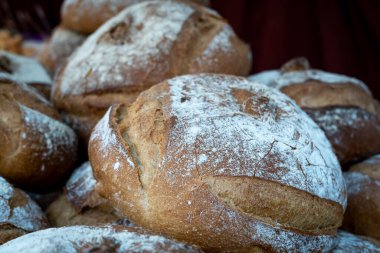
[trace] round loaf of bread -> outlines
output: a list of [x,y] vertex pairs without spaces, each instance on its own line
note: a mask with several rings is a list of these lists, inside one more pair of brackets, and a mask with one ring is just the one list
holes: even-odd
[[365,84],[359,80],[347,76],[330,73],[310,68],[308,61],[303,58],[292,59],[279,70],[267,71],[251,76],[250,80],[262,83],[280,90],[291,98],[295,100],[298,105],[309,114],[322,129],[331,143],[340,162],[343,164],[351,163],[370,156],[380,152],[380,111],[379,103],[373,98],[371,93]]
[[45,69],[41,65],[39,62],[32,58],[21,56],[4,51],[0,51],[0,73],[5,73],[22,82],[32,86],[41,92],[46,98],[50,98],[51,87],[52,85],[52,81]]
[[36,203],[35,203],[22,191],[13,187],[2,177],[0,177],[0,245],[15,238],[23,235],[27,233],[43,229],[48,227],[47,221],[43,213]]
[[341,223],[346,202],[346,192],[339,164],[326,137],[314,122],[290,99],[276,90],[251,82],[246,79],[227,75],[203,74],[181,76],[161,83],[142,93],[131,106],[113,105],[93,130],[89,146],[89,156],[98,184],[98,192],[111,201],[113,205],[136,224],[178,239],[199,245],[206,251],[244,252],[257,250],[287,252],[326,251],[332,246],[334,233]]
[[[90,34],[100,27],[104,22],[113,17],[125,8],[134,4],[153,0],[95,0],[65,0],[62,6],[61,13],[61,17],[63,26],[71,30],[84,34]],[[205,5],[209,4],[209,0],[188,0],[190,1]]]
[[353,252],[360,253],[371,253],[380,252],[380,242],[377,241],[370,238],[368,238],[351,234],[342,230],[339,230],[337,236],[336,243],[337,245],[332,252],[333,253],[345,253],[350,252],[355,253]]
[[76,159],[77,145],[77,139],[75,133],[68,127],[59,121],[59,115],[55,108],[35,90],[25,84],[16,81],[9,76],[0,73],[0,176],[2,176],[12,183],[32,191],[47,191],[59,187],[70,173],[73,168]]
[[344,175],[347,187],[348,195],[348,204],[344,219],[343,227],[348,230],[356,234],[372,237],[380,240],[380,155],[376,155],[362,162],[351,167]]
[[77,253],[104,252],[120,253],[131,252],[151,252],[164,253],[169,252],[184,253],[191,252],[198,253],[203,252],[196,247],[178,242],[174,240],[168,239],[162,236],[153,234],[138,228],[128,228],[120,226],[106,227],[76,226],[71,227],[53,228],[40,231],[23,236],[0,246],[0,253],[8,253],[12,252],[25,253],[37,253],[54,252]]
[[128,8],[102,26],[83,43],[69,59],[65,66],[56,78],[53,94],[53,98],[55,105],[66,113],[66,120],[79,134],[87,142],[92,128],[103,115],[110,105],[117,103],[132,103],[140,92],[164,80],[181,74],[206,72],[245,75],[249,73],[251,54],[248,46],[237,37],[230,26],[217,13],[198,5],[172,1],[152,1],[134,5]]
[[67,29],[59,25],[53,32],[50,39],[45,43],[40,55],[40,61],[44,67],[48,70],[52,77],[58,69],[65,61],[74,51],[77,47],[81,45],[86,38],[86,36],[76,32]]
[[[77,169],[76,169],[66,184],[65,191],[61,196],[50,205],[46,211],[47,216],[51,224],[59,227],[63,226],[82,225],[101,225],[115,223],[121,220],[116,210],[109,204],[107,200],[98,195],[96,191],[96,182],[93,175],[92,169],[88,161]],[[127,224],[128,223],[127,219],[124,219],[123,224]]]

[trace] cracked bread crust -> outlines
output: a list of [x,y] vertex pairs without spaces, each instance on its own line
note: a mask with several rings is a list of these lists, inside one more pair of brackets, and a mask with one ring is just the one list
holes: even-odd
[[89,156],[99,188],[99,193],[108,199],[135,223],[176,238],[198,244],[206,251],[243,251],[254,250],[303,252],[308,251],[326,251],[332,247],[334,234],[341,223],[346,202],[345,188],[339,165],[326,138],[313,121],[290,100],[278,92],[242,78],[223,75],[204,74],[178,77],[159,84],[142,93],[131,106],[121,105],[113,106],[95,128],[90,141]]
[[[52,94],[55,105],[73,119],[76,118],[78,126],[82,125],[81,129],[91,129],[104,114],[110,105],[120,103],[132,103],[141,92],[166,79],[179,75],[191,73],[222,73],[245,76],[249,73],[251,62],[251,53],[249,47],[239,39],[226,21],[212,10],[194,4],[172,1],[154,1],[136,4],[126,9],[103,25],[84,42],[68,60],[56,77],[55,83]],[[89,133],[83,135],[86,139]]]
[[314,119],[317,124],[323,129],[332,145],[337,156],[342,165],[346,165],[358,161],[380,152],[380,107],[378,101],[374,99],[371,93],[365,84],[357,79],[342,75],[322,71],[311,68],[308,62],[305,58],[296,58],[284,64],[280,70],[267,71],[256,74],[250,77],[251,81],[256,81],[278,89],[291,98]]

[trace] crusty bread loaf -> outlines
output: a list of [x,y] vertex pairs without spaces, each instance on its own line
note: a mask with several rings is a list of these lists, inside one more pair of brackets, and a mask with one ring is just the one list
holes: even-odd
[[0,177],[0,245],[15,238],[23,235],[27,233],[43,229],[48,227],[47,220],[40,208],[24,192],[19,189],[15,188],[11,185],[2,177]]
[[330,73],[310,68],[308,61],[303,58],[292,59],[279,70],[267,71],[251,76],[250,79],[278,89],[296,101],[299,106],[307,112],[324,131],[332,145],[339,160],[342,164],[351,163],[370,156],[380,152],[380,110],[379,103],[373,98],[371,93],[365,84],[359,80],[347,76]]
[[70,253],[87,253],[102,252],[106,253],[110,252],[114,253],[137,252],[153,252],[162,253],[171,252],[182,253],[191,252],[198,253],[203,252],[196,247],[165,238],[165,237],[151,233],[139,228],[124,227],[120,226],[106,227],[76,226],[71,227],[53,228],[40,231],[26,235],[0,246],[0,253],[8,253],[12,252],[23,253],[67,252]]
[[355,253],[371,253],[380,252],[380,242],[373,239],[354,235],[342,230],[339,230],[337,236],[336,243],[337,245],[332,252],[333,253],[348,253],[346,252]]
[[[151,1],[153,0],[150,0],[82,0],[65,0],[62,7],[61,12],[62,25],[67,28],[74,31],[84,34],[90,34],[100,27],[103,23],[117,14],[125,8],[134,4],[142,2]],[[209,0],[189,0],[200,4],[207,5],[209,4]]]
[[346,202],[346,192],[339,164],[324,134],[312,120],[291,100],[277,91],[241,78],[225,75],[203,74],[177,77],[161,83],[142,93],[131,106],[121,105],[112,106],[95,128],[89,144],[89,156],[98,184],[98,191],[136,224],[173,237],[200,245],[205,251],[252,252],[266,250],[280,252],[326,251],[332,247],[334,233],[341,223]]
[[[115,223],[121,220],[116,210],[109,204],[107,200],[98,195],[95,188],[96,184],[90,164],[87,162],[74,171],[74,172],[66,184],[65,191],[59,198],[50,205],[46,212],[51,225],[61,227],[61,226],[82,225],[97,225]],[[123,225],[127,223],[127,219],[124,219]]]
[[76,159],[77,145],[77,139],[75,133],[68,127],[59,121],[59,115],[55,108],[35,90],[25,84],[18,82],[7,75],[0,73],[0,176],[2,176],[12,183],[32,191],[48,191],[60,187],[73,168]]
[[74,51],[78,46],[80,46],[87,36],[81,34],[67,29],[61,26],[59,26],[54,29],[50,39],[45,43],[41,51],[39,59],[42,64],[49,72],[53,76],[58,69],[65,61]]
[[66,113],[66,120],[79,134],[83,139],[88,140],[92,128],[103,115],[110,105],[121,102],[126,103],[132,103],[140,92],[164,80],[181,74],[206,72],[242,75],[248,74],[250,67],[250,48],[238,38],[225,20],[211,10],[197,5],[171,1],[154,1],[137,4],[127,8],[118,15],[107,22],[86,40],[69,59],[67,63],[57,77],[53,91],[53,98],[55,105]]
[[372,237],[380,240],[380,155],[376,155],[366,160],[351,167],[344,175],[347,187],[348,195],[348,204],[344,220],[343,227],[348,230],[356,234]]
[[46,98],[50,98],[51,87],[52,85],[52,81],[45,69],[41,66],[39,62],[31,58],[18,55],[3,51],[0,51],[0,73],[5,73],[20,81],[32,86],[40,91]]

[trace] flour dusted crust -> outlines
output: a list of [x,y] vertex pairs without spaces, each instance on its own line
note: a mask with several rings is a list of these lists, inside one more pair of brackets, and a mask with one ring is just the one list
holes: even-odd
[[334,146],[334,151],[341,162],[355,161],[361,159],[363,155],[368,156],[378,152],[380,148],[380,119],[374,114],[370,113],[364,109],[353,106],[331,106],[333,107],[313,108],[302,108],[321,128],[325,133],[327,137]]
[[302,58],[292,59],[279,70],[275,70],[267,71],[250,76],[250,80],[265,84],[269,86],[280,90],[291,98],[295,100],[297,104],[309,114],[325,132],[332,145],[339,160],[343,164],[352,163],[380,152],[380,109],[378,101],[375,100],[366,85],[361,80],[346,76],[314,69],[311,69],[306,59]]
[[59,187],[59,185],[71,171],[76,159],[77,141],[75,133],[68,127],[59,121],[59,114],[46,99],[35,90],[22,83],[18,82],[11,77],[0,73],[0,175],[4,177],[11,182],[26,189],[34,191],[48,191],[55,187]]
[[300,252],[324,250],[331,248],[335,231],[340,225],[346,203],[346,192],[339,164],[324,134],[310,118],[289,99],[277,91],[239,77],[211,74],[181,76],[168,80],[142,93],[132,106],[119,105],[112,107],[94,129],[89,146],[89,156],[98,184],[98,190],[135,223],[161,233],[197,244],[207,251],[225,251],[263,250]]
[[32,58],[22,56],[0,50],[0,73],[5,73],[11,76],[19,81],[30,85],[37,89],[46,97],[50,97],[50,93],[52,84],[52,80],[46,71],[39,62]]
[[46,228],[48,226],[46,218],[40,208],[22,191],[12,186],[2,177],[0,177],[0,245],[6,242],[24,234]]
[[103,25],[83,43],[69,59],[67,63],[57,77],[53,93],[53,99],[57,107],[65,111],[69,122],[73,122],[72,126],[77,128],[85,140],[90,133],[83,130],[92,128],[103,115],[110,105],[121,102],[126,103],[132,103],[140,92],[164,80],[181,74],[206,72],[245,75],[249,73],[251,57],[249,47],[240,40],[234,33],[232,29],[217,13],[201,6],[182,2],[168,1],[154,1],[137,4],[126,9]]
[[40,61],[44,67],[48,70],[52,76],[65,61],[74,51],[78,46],[80,46],[87,36],[67,29],[61,26],[57,26],[59,27],[55,28],[50,38],[45,44],[40,55]]
[[124,224],[133,225],[125,218],[121,218],[116,210],[109,204],[107,200],[99,196],[96,191],[96,181],[94,178],[90,164],[87,162],[74,171],[72,175],[66,184],[65,191],[59,198],[50,205],[46,212],[48,218],[52,225],[60,227],[62,226],[81,225],[95,225],[116,223],[121,222]]
[[71,227],[53,228],[40,231],[26,235],[1,246],[0,247],[0,252],[3,253],[15,252],[24,253],[62,252],[69,253],[100,252],[112,252],[116,253],[133,252],[155,252],[162,253],[166,252],[191,253],[198,253],[203,252],[196,247],[192,246],[151,233],[138,228],[127,228],[119,226],[107,227],[75,226]]
[[[97,29],[105,22],[117,14],[125,8],[134,4],[142,2],[151,1],[153,0],[66,0],[63,4],[61,11],[62,22],[63,26],[71,30],[76,31],[80,33],[87,34],[91,34]],[[193,2],[205,5],[209,4],[209,0],[193,0]]]
[[333,253],[343,253],[350,252],[371,253],[380,252],[380,242],[373,239],[355,235],[342,230],[339,230],[337,236],[336,243],[337,245],[332,252]]
[[367,236],[380,240],[380,155],[376,155],[366,160],[351,167],[349,171],[344,174],[348,192],[348,205],[344,220],[344,228],[356,234]]

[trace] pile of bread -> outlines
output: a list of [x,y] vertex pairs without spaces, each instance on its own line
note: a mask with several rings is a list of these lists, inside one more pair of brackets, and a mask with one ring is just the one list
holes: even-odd
[[62,8],[62,22],[43,49],[39,59],[47,71],[37,61],[4,51],[0,52],[0,245],[0,253],[8,252],[380,252],[380,190],[380,130],[380,106],[364,83],[354,78],[312,69],[305,58],[293,59],[279,69],[248,76],[252,62],[250,47],[238,38],[226,20],[208,7],[208,1],[98,0],[66,0]]

